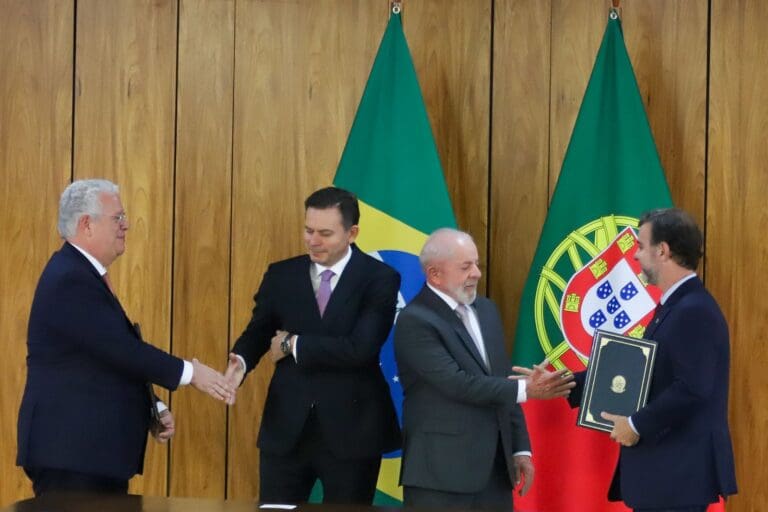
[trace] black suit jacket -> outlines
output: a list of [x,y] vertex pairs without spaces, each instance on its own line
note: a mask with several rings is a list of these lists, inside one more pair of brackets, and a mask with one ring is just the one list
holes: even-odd
[[449,492],[470,493],[480,491],[487,483],[492,470],[499,439],[503,442],[510,482],[514,483],[513,452],[531,450],[522,409],[517,403],[518,383],[505,378],[511,373],[510,361],[505,349],[503,327],[497,308],[490,300],[480,297],[474,303],[491,369],[485,366],[471,337],[454,311],[436,294],[426,286],[400,314],[395,329],[395,353],[404,394],[403,413],[403,434],[404,440],[401,483],[405,485]]
[[[729,338],[727,324],[716,302],[696,276],[681,285],[660,308],[645,333],[645,337],[659,342],[647,405],[631,417],[641,437],[637,445],[622,448],[609,495],[614,500],[621,499],[632,508],[661,508],[703,505],[717,501],[719,495],[726,496],[736,493],[734,462],[728,423],[729,355]],[[581,395],[581,385],[568,397],[572,405],[578,405]],[[583,372],[577,380],[583,383]]]
[[353,245],[351,258],[340,277],[321,319],[310,277],[311,258],[305,255],[274,263],[270,265],[254,298],[256,304],[248,326],[234,345],[233,352],[244,357],[249,372],[268,350],[275,331],[280,329],[299,335],[297,358],[288,355],[277,363],[269,388],[258,440],[258,448],[271,453],[286,454],[297,444],[308,415],[313,407],[329,449],[336,457],[347,459],[373,457],[400,447],[400,431],[388,388],[379,366],[379,353],[392,327],[400,281],[400,275],[389,266],[363,253]]
[[183,361],[141,341],[120,305],[90,262],[70,244],[66,243],[50,259],[40,278],[31,308],[28,331],[27,379],[18,419],[18,445],[17,464],[26,468],[61,469],[125,480],[142,471],[151,407],[145,382],[153,382],[169,389],[177,388],[183,368]]

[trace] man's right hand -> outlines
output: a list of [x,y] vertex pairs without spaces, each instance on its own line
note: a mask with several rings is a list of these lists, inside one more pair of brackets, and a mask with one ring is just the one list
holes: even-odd
[[211,368],[195,359],[192,359],[193,371],[191,382],[192,385],[199,390],[206,393],[219,400],[223,400],[227,402],[234,400],[233,396],[235,391],[223,375]]
[[571,389],[576,386],[573,375],[566,369],[558,370],[553,372],[546,369],[549,363],[546,359],[541,364],[533,366],[533,369],[522,367],[514,366],[512,370],[522,375],[510,377],[512,379],[518,380],[523,379],[526,381],[526,390],[527,399],[540,399],[544,400],[559,397],[567,397]]
[[[236,390],[240,386],[245,374],[245,369],[239,359],[234,353],[230,353],[229,356],[228,366],[225,372],[224,377],[232,390]],[[235,402],[235,393],[233,392],[230,399],[225,402],[229,405],[233,405]]]

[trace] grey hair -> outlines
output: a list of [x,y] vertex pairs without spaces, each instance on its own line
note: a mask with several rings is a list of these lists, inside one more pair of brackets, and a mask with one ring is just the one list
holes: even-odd
[[103,179],[86,179],[72,182],[63,192],[59,201],[58,230],[61,237],[67,239],[75,237],[78,223],[82,215],[98,215],[102,214],[101,194],[119,194],[119,187],[110,181]]
[[455,244],[447,244],[446,241],[451,240],[457,241],[462,240],[467,240],[474,243],[473,239],[468,233],[452,228],[439,228],[430,235],[423,246],[419,256],[419,260],[423,270],[426,271],[428,266],[437,260],[445,260],[450,258],[454,254]]

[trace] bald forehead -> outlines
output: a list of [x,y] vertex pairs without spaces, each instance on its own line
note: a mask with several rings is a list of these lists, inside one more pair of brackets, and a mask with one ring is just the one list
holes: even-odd
[[452,229],[446,228],[436,231],[428,238],[423,247],[420,256],[420,260],[423,267],[437,262],[450,260],[457,256],[457,252],[462,252],[460,256],[464,257],[469,252],[476,260],[477,249],[471,236],[464,232]]

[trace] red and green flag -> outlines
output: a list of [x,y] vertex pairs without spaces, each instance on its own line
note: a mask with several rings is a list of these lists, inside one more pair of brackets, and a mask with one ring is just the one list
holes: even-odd
[[[640,214],[649,209],[672,206],[672,201],[625,44],[618,12],[611,10],[607,25],[582,102],[522,296],[512,363],[529,367],[547,358],[556,369],[583,370],[588,360],[592,335],[598,328],[641,338],[660,294],[658,289],[644,282],[632,257],[637,247],[635,231]],[[621,504],[607,502],[607,493],[618,456],[618,447],[606,433],[576,427],[577,410],[570,408],[565,400],[531,401],[524,405],[536,467],[536,481],[528,495],[515,501],[519,512],[560,512],[566,510],[612,512],[629,510]],[[600,289],[596,283],[612,283]],[[604,300],[605,307],[595,307]]]

